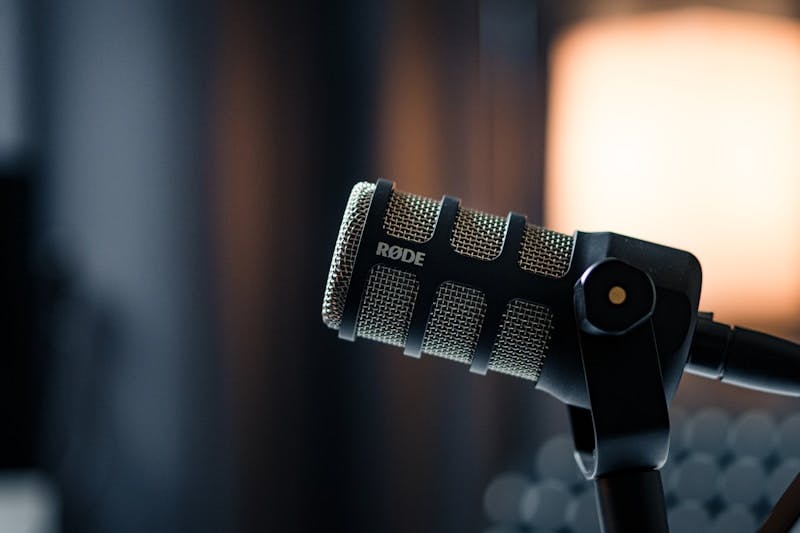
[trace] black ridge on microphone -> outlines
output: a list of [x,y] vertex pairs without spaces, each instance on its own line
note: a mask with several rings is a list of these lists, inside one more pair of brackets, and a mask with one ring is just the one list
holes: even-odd
[[701,266],[691,253],[611,233],[582,233],[567,236],[528,223],[523,215],[512,213],[503,218],[462,207],[458,199],[447,196],[438,201],[394,190],[394,183],[381,179],[375,184],[364,182],[355,185],[348,202],[334,253],[323,302],[323,320],[344,339],[365,338],[399,346],[412,358],[426,353],[468,364],[473,372],[495,371],[522,377],[571,406],[589,407],[581,357],[573,299],[574,287],[583,273],[600,261],[613,257],[647,273],[652,278],[657,297],[652,319],[666,396],[672,398],[687,360],[696,320],[701,281]]

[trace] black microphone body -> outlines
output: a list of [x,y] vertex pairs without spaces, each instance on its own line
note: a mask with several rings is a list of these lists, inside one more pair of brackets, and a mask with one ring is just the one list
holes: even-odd
[[497,371],[525,378],[568,405],[589,408],[573,300],[575,284],[590,267],[611,257],[649,274],[655,286],[656,302],[652,322],[666,398],[672,399],[688,358],[697,317],[701,283],[701,267],[695,256],[687,252],[612,233],[576,233],[571,237],[528,224],[524,216],[511,212],[505,219],[463,208],[457,199],[445,196],[440,202],[395,191],[393,183],[380,179],[377,184],[361,183],[354,187],[347,207],[334,254],[323,303],[323,319],[345,339],[366,338],[404,347],[405,354],[416,357],[428,353],[468,364],[473,372]]

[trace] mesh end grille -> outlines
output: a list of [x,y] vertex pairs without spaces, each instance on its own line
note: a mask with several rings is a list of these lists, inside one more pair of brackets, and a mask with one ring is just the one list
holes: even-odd
[[552,313],[547,307],[521,299],[515,299],[509,303],[504,313],[498,336],[489,359],[488,369],[534,381],[538,380],[548,348],[552,327]]
[[375,184],[366,182],[360,182],[353,187],[346,206],[336,243],[328,275],[322,306],[322,318],[326,325],[333,329],[338,329],[341,322],[359,243],[372,196],[375,190]]
[[485,294],[478,290],[451,282],[445,282],[440,285],[437,291],[423,338],[422,352],[467,364],[472,360],[486,312]]
[[379,264],[372,268],[363,294],[356,326],[356,334],[361,337],[401,347],[406,344],[407,335],[419,287],[419,283],[414,274]]

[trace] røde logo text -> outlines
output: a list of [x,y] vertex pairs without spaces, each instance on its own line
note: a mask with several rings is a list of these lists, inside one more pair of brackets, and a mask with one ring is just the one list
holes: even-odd
[[395,245],[391,246],[383,242],[379,242],[377,246],[376,255],[388,258],[395,260],[399,260],[406,263],[412,263],[417,266],[422,266],[425,257],[425,253]]

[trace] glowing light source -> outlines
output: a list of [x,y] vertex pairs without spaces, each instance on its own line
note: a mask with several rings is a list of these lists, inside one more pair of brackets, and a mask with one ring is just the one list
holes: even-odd
[[705,269],[701,308],[715,311],[719,319],[786,331],[796,327],[800,314],[800,23],[786,19],[714,9],[696,8],[584,22],[572,27],[554,44],[551,60],[550,110],[548,127],[546,224],[556,230],[615,231],[693,251]]

